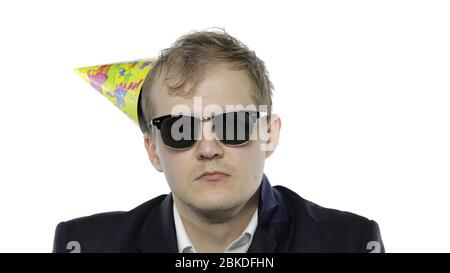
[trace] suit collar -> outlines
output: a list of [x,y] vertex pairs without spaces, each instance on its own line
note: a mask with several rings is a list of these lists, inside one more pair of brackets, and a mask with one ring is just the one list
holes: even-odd
[[278,244],[278,239],[281,234],[280,230],[285,230],[285,228],[288,223],[288,214],[286,205],[280,193],[276,189],[272,187],[266,175],[264,173],[261,184],[261,190],[259,204],[258,226],[256,230],[251,244],[247,252],[250,253],[268,253],[275,252]]
[[264,173],[261,184],[261,190],[259,204],[259,209],[260,213],[259,218],[259,224],[262,225],[275,224],[287,221],[288,216],[286,206],[284,201],[280,194],[276,189],[272,187],[266,175]]

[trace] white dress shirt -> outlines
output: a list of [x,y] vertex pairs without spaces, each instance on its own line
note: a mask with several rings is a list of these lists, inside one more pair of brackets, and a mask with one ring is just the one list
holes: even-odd
[[[227,247],[224,253],[246,253],[252,241],[253,236],[257,226],[258,220],[258,210],[257,208],[249,223],[239,238],[237,239]],[[183,224],[179,213],[176,207],[175,203],[173,203],[173,211],[175,227],[179,253],[195,253],[197,252],[187,234]]]

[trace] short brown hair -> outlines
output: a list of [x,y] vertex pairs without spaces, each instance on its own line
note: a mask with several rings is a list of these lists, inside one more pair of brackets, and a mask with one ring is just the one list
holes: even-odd
[[[198,31],[189,33],[180,37],[168,48],[161,51],[157,60],[147,76],[142,88],[141,101],[141,105],[145,119],[148,121],[153,117],[152,100],[150,98],[150,92],[155,82],[155,78],[162,74],[166,76],[165,81],[169,89],[169,93],[174,93],[178,95],[189,96],[190,92],[186,93],[184,89],[187,83],[192,91],[201,80],[204,75],[204,71],[211,65],[219,63],[229,63],[233,65],[229,69],[238,70],[246,70],[255,87],[253,98],[258,105],[266,105],[268,114],[271,114],[273,85],[270,80],[264,62],[257,57],[254,51],[249,50],[247,46],[221,29],[219,27],[219,31]],[[177,81],[167,81],[175,78]]]

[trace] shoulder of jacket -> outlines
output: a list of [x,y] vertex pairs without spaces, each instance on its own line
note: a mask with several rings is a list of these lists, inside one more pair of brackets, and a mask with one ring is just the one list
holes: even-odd
[[328,223],[333,222],[337,224],[339,223],[346,224],[359,225],[364,228],[364,227],[369,221],[369,219],[365,217],[351,212],[340,210],[323,207],[315,203],[310,201],[303,198],[295,192],[283,186],[274,186],[280,192],[284,199],[287,204],[289,210],[294,214],[303,216],[302,217],[303,222],[307,219],[314,222],[319,223]]

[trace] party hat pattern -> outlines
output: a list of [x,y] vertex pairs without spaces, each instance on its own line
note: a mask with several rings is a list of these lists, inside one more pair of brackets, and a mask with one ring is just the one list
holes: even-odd
[[78,74],[94,88],[123,112],[131,118],[136,124],[140,125],[142,130],[142,125],[139,120],[138,109],[139,96],[146,76],[153,66],[157,59],[142,59],[135,61],[93,66],[78,68],[74,69]]

